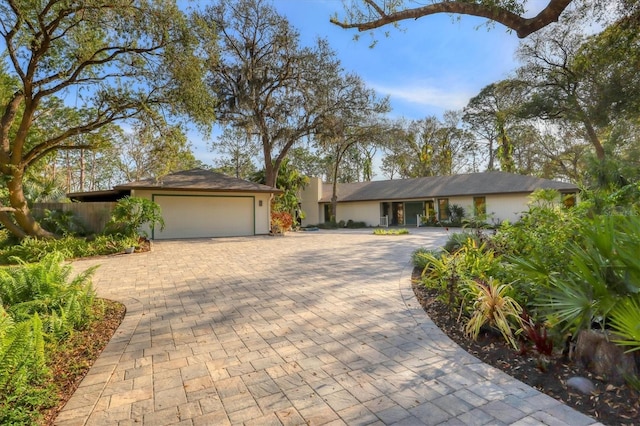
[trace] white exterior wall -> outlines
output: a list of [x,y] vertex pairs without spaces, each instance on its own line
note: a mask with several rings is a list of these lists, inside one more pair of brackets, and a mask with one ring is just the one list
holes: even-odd
[[[495,194],[493,195],[478,195],[479,197],[484,196],[486,203],[486,212],[488,216],[488,222],[502,222],[507,220],[512,223],[519,221],[523,212],[528,211],[529,194]],[[448,198],[450,206],[454,204],[458,205],[464,208],[465,212],[465,217],[471,217],[474,215],[473,196],[467,196],[463,197],[435,197],[435,206],[437,210],[437,200],[440,198]]]
[[301,208],[305,215],[305,217],[302,221],[302,226],[313,225],[321,224],[322,210],[321,212],[322,206],[318,203],[322,196],[322,181],[316,177],[311,177],[309,184],[301,193]]
[[[529,194],[497,194],[492,195],[477,195],[484,196],[486,201],[486,212],[488,216],[488,221],[502,222],[507,220],[512,223],[519,221],[522,213],[528,210]],[[466,217],[472,217],[474,213],[473,200],[473,196],[467,197],[449,197],[449,205],[456,204],[464,208]],[[436,207],[437,205],[437,197],[436,199]]]
[[367,226],[378,226],[380,219],[380,201],[369,201],[367,202],[354,202],[342,203],[338,202],[336,220],[338,222],[342,220],[346,222],[350,219],[357,222],[360,221],[366,222]]
[[522,213],[528,211],[529,194],[506,194],[504,195],[491,195],[486,197],[487,205],[487,209],[486,211],[489,218],[499,222],[508,221],[512,223],[519,221],[522,215]]
[[[201,236],[203,226],[213,221],[225,228],[218,236],[268,234],[270,229],[270,193],[263,193],[196,192],[145,190],[132,190],[132,196],[139,197],[162,202],[163,198],[169,207],[171,211],[162,212],[165,222],[180,223],[179,235],[169,235],[164,238],[188,238]],[[212,212],[208,210],[214,200],[229,201],[223,208],[216,208],[215,218],[212,218]],[[187,215],[180,208],[180,203],[191,207]],[[151,236],[152,232],[148,227],[145,231]],[[225,223],[229,223],[229,227],[224,227]],[[241,223],[245,223],[240,230]]]

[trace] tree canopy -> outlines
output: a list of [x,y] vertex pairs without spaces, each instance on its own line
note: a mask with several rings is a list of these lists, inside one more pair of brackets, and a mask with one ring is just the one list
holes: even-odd
[[50,235],[32,218],[23,190],[25,171],[54,151],[64,150],[93,149],[92,139],[78,136],[93,134],[103,127],[116,122],[163,111],[164,117],[189,112],[196,121],[204,123],[203,116],[210,120],[212,101],[200,85],[201,64],[193,53],[194,42],[185,17],[172,0],[51,0],[45,3],[22,0],[1,0],[0,5],[0,34],[6,58],[0,72],[3,88],[0,98],[0,171],[9,194],[9,204],[2,207],[0,222],[17,236],[32,235],[42,237]]

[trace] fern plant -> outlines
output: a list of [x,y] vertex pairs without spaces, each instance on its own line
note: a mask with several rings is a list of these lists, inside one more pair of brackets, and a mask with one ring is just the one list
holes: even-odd
[[58,338],[76,329],[81,328],[89,321],[92,307],[95,297],[95,293],[89,280],[96,268],[91,268],[70,280],[72,267],[62,263],[63,256],[59,253],[50,253],[38,264],[27,264],[23,262],[17,266],[0,270],[0,299],[9,306],[8,311],[15,320],[27,320],[37,313],[42,316],[45,329],[49,331],[56,331],[52,337]]

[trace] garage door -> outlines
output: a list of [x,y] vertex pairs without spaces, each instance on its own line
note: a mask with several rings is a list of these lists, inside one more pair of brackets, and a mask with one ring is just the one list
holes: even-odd
[[154,195],[153,199],[161,207],[166,229],[162,231],[155,229],[153,239],[187,238],[245,236],[254,235],[254,197],[194,196],[166,195]]

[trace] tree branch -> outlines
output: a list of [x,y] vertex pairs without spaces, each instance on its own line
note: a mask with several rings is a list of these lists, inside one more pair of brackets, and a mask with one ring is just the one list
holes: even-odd
[[426,16],[441,13],[458,14],[482,17],[499,23],[516,32],[518,38],[524,38],[550,24],[558,21],[559,17],[573,0],[549,0],[548,4],[539,14],[532,18],[525,18],[503,7],[495,7],[487,5],[457,1],[445,1],[420,7],[402,10],[388,14],[374,0],[364,0],[378,14],[379,18],[361,22],[342,22],[335,18],[331,18],[330,22],[344,29],[356,29],[360,31],[372,30],[392,23],[408,19],[416,19]]

